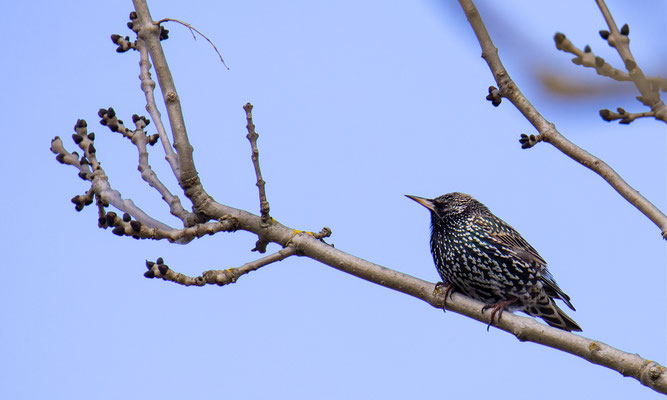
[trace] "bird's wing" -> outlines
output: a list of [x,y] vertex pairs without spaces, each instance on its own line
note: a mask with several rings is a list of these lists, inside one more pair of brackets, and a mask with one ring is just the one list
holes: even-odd
[[475,221],[476,225],[483,227],[488,235],[498,241],[498,242],[517,254],[522,260],[529,264],[534,264],[546,266],[546,262],[532,246],[513,228],[508,224],[496,217],[490,218],[486,218],[481,216],[477,216]]
[[565,302],[572,310],[576,310],[570,301],[570,297],[562,291],[547,268],[546,262],[532,246],[513,228],[508,224],[495,216],[491,219],[478,216],[476,224],[483,227],[491,238],[492,237],[527,264],[533,266],[540,276],[545,289],[551,297],[559,298]]

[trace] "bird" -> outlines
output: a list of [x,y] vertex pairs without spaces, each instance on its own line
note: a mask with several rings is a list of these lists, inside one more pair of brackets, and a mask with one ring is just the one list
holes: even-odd
[[511,226],[496,216],[483,204],[468,194],[453,192],[431,199],[410,195],[405,195],[430,210],[431,218],[431,230],[430,247],[434,262],[442,281],[436,288],[446,286],[445,297],[453,290],[484,303],[483,311],[493,307],[488,327],[492,324],[497,313],[499,322],[504,310],[512,312],[517,310],[542,319],[549,325],[569,332],[582,330],[577,323],[558,307],[554,300],[559,299],[576,312],[568,295],[563,292],[547,268],[547,263],[529,243]]

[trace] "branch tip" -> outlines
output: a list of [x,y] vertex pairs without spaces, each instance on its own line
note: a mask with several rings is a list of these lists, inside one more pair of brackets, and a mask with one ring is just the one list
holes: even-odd
[[561,50],[562,43],[563,43],[566,38],[566,35],[560,32],[558,32],[554,35],[554,39],[556,44],[557,49]]
[[237,282],[240,277],[248,273],[296,254],[296,249],[292,246],[287,246],[279,251],[264,257],[247,263],[239,267],[223,269],[224,270],[212,270],[204,271],[201,276],[192,277],[173,271],[170,267],[165,264],[163,258],[158,258],[156,262],[146,261],[148,271],[143,274],[148,278],[158,278],[187,286],[203,286],[207,284],[213,284],[221,286]]
[[502,100],[502,94],[500,90],[494,86],[490,86],[488,89],[488,94],[485,99],[490,101],[494,107],[498,107],[501,104]]
[[[258,136],[259,136],[255,130],[252,113],[253,105],[248,102],[243,107],[246,113],[247,124],[246,126],[248,133],[245,137],[249,140],[251,147],[251,157],[255,171],[257,180],[256,183],[259,192],[260,212],[262,223],[265,226],[269,226],[273,220],[270,215],[270,206],[267,199],[265,186],[266,182],[263,180],[259,160],[259,152],[257,144]],[[253,249],[261,252],[266,246],[258,240],[258,245]]]

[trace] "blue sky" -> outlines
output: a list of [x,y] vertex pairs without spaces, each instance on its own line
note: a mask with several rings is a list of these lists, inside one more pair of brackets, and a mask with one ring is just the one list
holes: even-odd
[[[97,109],[113,106],[122,120],[145,112],[136,53],[116,54],[109,35],[125,34],[130,2],[13,2],[0,17],[4,43],[2,111],[6,144],[0,162],[6,195],[0,197],[3,211],[3,286],[0,296],[0,399],[230,398],[334,398],[480,397],[561,399],[594,395],[610,399],[652,399],[658,395],[629,378],[564,353],[529,343],[456,314],[442,312],[412,298],[347,275],[308,259],[294,258],[263,268],[226,287],[187,288],[143,277],[144,260],[162,256],[173,269],[188,274],[237,266],[258,256],[250,251],[257,239],[248,233],[220,234],[183,246],[121,238],[98,228],[93,207],[77,213],[68,199],[88,188],[71,167],[57,164],[48,146],[57,134],[74,150],[70,137],[77,118],[84,118],[95,133],[97,153],[115,188],[154,216],[177,227],[157,193],[148,188],[138,175],[136,149],[125,139],[98,124]],[[373,262],[435,282],[438,278],[428,250],[429,214],[403,194],[431,197],[457,190],[473,195],[522,233],[549,263],[551,271],[579,311],[571,313],[586,336],[666,364],[666,248],[657,228],[597,176],[546,144],[522,151],[517,138],[534,130],[508,102],[495,109],[484,98],[492,78],[457,3],[430,1],[307,2],[150,2],[153,19],[176,18],[191,23],[214,40],[232,70],[226,71],[204,39],[193,40],[186,28],[170,23],[170,39],[163,43],[180,96],[197,166],[206,190],[220,202],[258,213],[257,197],[242,105],[252,101],[264,176],[273,216],[285,225],[308,231],[331,226],[336,247]],[[661,209],[667,210],[665,125],[648,119],[625,126],[601,121],[597,113],[602,108],[643,111],[630,85],[619,85],[572,64],[569,55],[556,51],[552,37],[559,30],[581,47],[587,44],[616,67],[622,63],[597,33],[605,24],[593,2],[547,2],[505,1],[500,9],[488,1],[477,4],[509,72],[535,106],[571,140],[609,163],[632,185]],[[656,37],[665,37],[665,3],[651,1],[637,7],[610,0],[609,6],[619,25],[629,22],[632,51],[648,74],[665,73],[665,48],[655,48]],[[546,93],[535,75],[546,72],[574,82],[609,85],[610,95],[575,99]],[[151,152],[152,167],[177,191],[158,145]]]

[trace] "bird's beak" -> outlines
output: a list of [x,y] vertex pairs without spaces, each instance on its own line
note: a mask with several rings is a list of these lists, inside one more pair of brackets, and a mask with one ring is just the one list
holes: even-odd
[[423,206],[427,208],[433,212],[435,212],[435,206],[432,200],[416,196],[408,195],[404,195],[407,197],[417,202]]

